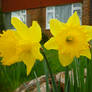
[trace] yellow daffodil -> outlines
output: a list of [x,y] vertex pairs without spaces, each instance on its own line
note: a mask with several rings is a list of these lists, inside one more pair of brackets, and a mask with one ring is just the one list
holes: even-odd
[[5,65],[10,65],[17,62],[21,61],[25,62],[23,63],[26,64],[27,68],[27,75],[29,74],[34,64],[36,59],[41,60],[43,59],[43,57],[40,52],[40,48],[41,46],[39,42],[40,42],[42,37],[40,36],[42,36],[41,32],[41,28],[40,27],[36,21],[33,21],[32,26],[29,28],[23,23],[18,19],[14,17],[13,17],[11,21],[11,22],[16,29],[16,31],[10,30],[7,31],[2,34],[1,33],[0,42],[0,48],[1,56],[3,57],[2,62]]
[[15,37],[14,31],[12,30],[8,30],[5,32],[2,33],[4,34],[0,34],[0,57],[4,57],[3,58],[1,62],[4,64],[2,65],[10,65],[16,62],[17,60],[18,62],[18,50],[16,49],[19,49],[15,47],[17,47],[17,41]]
[[91,58],[91,56],[88,42],[92,39],[92,27],[84,25],[85,26],[80,25],[80,21],[78,16],[76,11],[68,20],[67,23],[63,23],[56,19],[51,19],[50,22],[50,30],[53,36],[51,39],[46,42],[44,46],[49,50],[49,49],[53,49],[58,50],[58,51],[60,62],[63,66],[66,66],[72,63],[74,57],[78,57],[77,58],[81,56],[81,55],[83,56],[87,56],[85,57]]

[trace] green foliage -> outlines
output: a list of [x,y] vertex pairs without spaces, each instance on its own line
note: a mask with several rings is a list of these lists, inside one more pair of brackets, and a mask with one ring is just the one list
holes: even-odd
[[[67,72],[67,68],[65,68],[61,66],[59,61],[58,58],[58,52],[54,50],[51,50],[47,51],[46,49],[44,50],[48,60],[49,65],[51,68],[52,73],[55,74],[62,71],[66,71],[66,88],[67,88],[69,89],[65,92],[91,92],[92,90],[92,86],[91,88],[92,82],[92,60],[88,60],[88,59],[84,57],[80,57],[79,59],[74,59],[74,62],[70,65],[68,66],[68,70]],[[22,62],[17,63],[10,66],[2,66],[2,64],[0,64],[0,91],[5,92],[6,92],[7,89],[7,92],[12,92],[18,87],[22,84],[25,83],[25,82],[35,78],[34,71],[36,72],[36,76],[38,77],[44,74],[46,75],[46,86],[47,92],[51,92],[48,90],[50,90],[48,85],[49,81],[48,78],[49,72],[47,67],[45,63],[44,65],[45,62],[41,62],[37,60],[29,76],[26,75],[26,67],[24,63]],[[68,76],[69,70],[73,70],[73,76],[71,78]],[[84,73],[84,69],[87,69],[87,77],[85,78]],[[59,80],[57,88],[58,88],[59,91],[60,89],[60,80]],[[84,78],[87,79],[88,80],[84,82]],[[69,79],[67,82],[68,77]],[[37,86],[39,86],[38,84]]]
[[[92,82],[92,71],[91,73],[92,69],[91,70],[92,66],[92,60],[89,60],[85,57],[80,57],[79,59],[75,58],[74,59],[73,63],[70,65],[68,66],[70,67],[62,68],[65,72],[65,91],[63,92],[91,92],[92,90],[92,86],[91,88]],[[55,86],[52,85],[53,92],[62,92],[60,89],[60,79],[59,81],[59,85],[55,87]],[[48,75],[50,72],[49,67],[48,69],[46,66],[44,66],[45,70],[45,75],[48,76]],[[48,77],[47,77],[46,77],[46,81],[47,79],[46,84],[47,82],[46,86],[46,90],[48,90],[48,84],[49,86]],[[72,74],[71,72],[71,76],[70,78],[69,71],[69,70],[73,70]],[[57,55],[57,52],[52,50],[53,51],[49,51],[53,53],[54,51]],[[54,88],[58,88],[58,91],[55,91]],[[83,71],[86,70],[87,70],[87,74]],[[52,78],[51,82],[52,81],[53,84],[53,77],[50,78]],[[48,60],[51,60],[50,59],[48,56]],[[49,53],[47,51],[46,54],[47,52],[50,57]],[[50,61],[49,61],[49,65],[50,65]],[[49,69],[49,72],[46,71],[48,71]],[[49,92],[51,91],[46,91]],[[86,75],[86,79],[85,77]]]
[[37,82],[37,92],[41,92],[40,89],[40,84],[37,78],[36,72],[34,72],[35,77]]
[[0,80],[0,87],[1,85],[0,91],[5,92],[6,92],[6,90],[9,92],[11,92],[23,82],[24,82],[27,77],[26,74],[26,73],[25,69],[26,71],[25,66],[22,62],[18,63],[17,63],[11,66],[4,66],[0,65],[0,77],[1,75]]
[[[0,64],[0,87],[1,85],[0,91],[5,92],[6,92],[6,90],[9,92],[11,92],[21,85],[21,84],[26,82],[27,81],[31,80],[35,78],[34,74],[34,70],[36,72],[37,76],[38,77],[42,75],[44,75],[44,68],[42,60],[41,62],[37,60],[35,63],[35,64],[29,76],[26,75],[26,67],[24,63],[22,62],[17,63],[10,66],[4,66]],[[49,61],[49,64],[51,68],[53,73],[55,74],[61,71],[64,71],[64,68],[62,67],[61,66],[58,59],[57,55],[57,51],[51,50],[49,51],[45,50],[46,55]]]

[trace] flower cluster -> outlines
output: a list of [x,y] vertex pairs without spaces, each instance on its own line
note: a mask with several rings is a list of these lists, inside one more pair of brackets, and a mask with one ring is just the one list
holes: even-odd
[[[23,61],[26,65],[27,67],[27,75],[29,74],[34,64],[36,59],[38,59],[41,61],[43,58],[42,54],[40,52],[40,47],[41,47],[40,43],[42,36],[41,32],[41,28],[40,27],[36,21],[33,21],[32,26],[28,28],[27,26],[18,19],[14,17],[13,17],[11,21],[12,25],[14,26],[16,30],[8,30],[2,34],[0,34],[0,56],[3,57],[2,61],[1,61],[3,65],[9,65],[14,64],[14,63]],[[51,19],[50,22],[50,30],[53,36],[53,37],[44,44],[44,47],[49,50],[49,49],[53,49],[58,50],[58,51],[60,62],[63,66],[66,66],[72,63],[74,57],[80,58],[78,57],[82,56],[80,55],[88,57],[90,59],[91,57],[89,45],[89,42],[92,38],[92,26],[80,25],[80,21],[78,16],[76,11],[68,20],[67,23],[63,23],[60,21],[56,19]]]

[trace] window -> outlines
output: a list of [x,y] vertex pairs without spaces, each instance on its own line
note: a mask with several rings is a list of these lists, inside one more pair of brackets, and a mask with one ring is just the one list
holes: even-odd
[[47,7],[46,10],[46,29],[49,29],[49,20],[53,18],[55,18],[55,7]]
[[3,14],[3,18],[4,26],[5,30],[10,29],[14,29],[14,28],[11,23],[11,17],[17,17],[18,18],[26,24],[26,10],[19,10],[21,11],[8,12],[7,12]]
[[81,21],[82,19],[82,4],[78,3],[74,3],[74,4],[63,5],[61,6],[47,7],[46,10],[46,29],[47,29],[51,28],[49,27],[49,23],[50,19],[55,18],[61,21],[66,23],[69,17],[70,17],[76,10],[80,18]]
[[11,12],[11,17],[16,17],[20,19],[20,20],[26,24],[26,10],[21,10],[19,11]]

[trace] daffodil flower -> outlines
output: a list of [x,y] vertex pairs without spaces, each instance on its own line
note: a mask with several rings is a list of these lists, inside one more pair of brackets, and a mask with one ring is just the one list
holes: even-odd
[[89,43],[88,43],[92,38],[92,28],[91,26],[81,25],[80,24],[80,20],[77,14],[77,12],[76,12],[68,19],[67,23],[63,23],[56,19],[51,19],[50,22],[50,30],[53,36],[53,37],[44,44],[45,48],[47,48],[49,51],[49,49],[53,49],[58,50],[59,59],[61,64],[63,65],[61,66],[66,66],[72,63],[74,57],[80,58],[79,57],[81,56],[85,56],[89,58],[90,60],[91,56],[90,52]]
[[32,26],[28,28],[25,24],[15,17],[13,17],[11,21],[12,25],[16,28],[16,31],[10,30],[7,31],[2,34],[1,33],[0,42],[0,47],[1,57],[3,57],[2,61],[1,62],[5,65],[9,65],[13,64],[17,62],[23,61],[24,63],[25,65],[26,63],[27,69],[27,74],[28,76],[34,64],[37,59],[40,60],[44,59],[43,58],[42,54],[40,52],[40,48],[41,46],[39,42],[41,41],[42,36],[41,32],[41,28],[40,27],[36,21],[33,21]]

